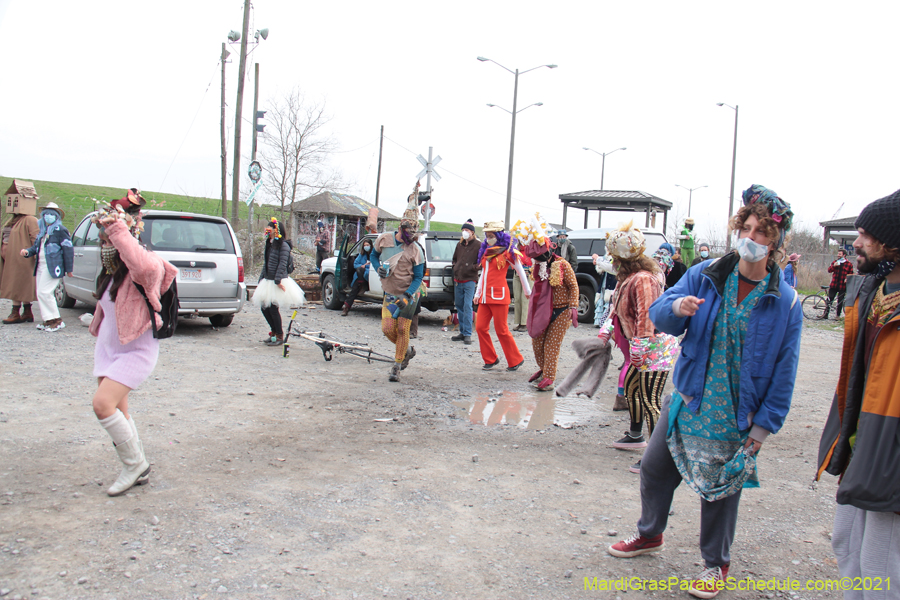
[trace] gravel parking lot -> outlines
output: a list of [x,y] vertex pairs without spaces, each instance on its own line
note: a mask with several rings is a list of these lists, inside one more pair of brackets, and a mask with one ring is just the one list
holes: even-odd
[[[606,546],[634,531],[639,512],[639,477],[627,471],[638,454],[608,447],[627,427],[627,413],[610,412],[616,383],[610,375],[593,401],[538,394],[526,382],[534,367],[528,335],[516,334],[528,367],[516,373],[482,372],[478,346],[451,342],[440,325],[447,312],[423,313],[416,356],[398,384],[387,382],[388,365],[337,355],[328,363],[312,342],[292,339],[289,358],[259,342],[268,330],[260,313],[248,305],[229,328],[214,330],[206,319],[182,320],[175,338],[163,341],[155,374],[132,395],[131,408],[153,468],[149,483],[115,499],[104,493],[120,471],[114,449],[91,411],[93,339],[77,319],[87,307],[61,311],[68,327],[53,335],[28,325],[0,326],[0,597],[11,598],[652,598],[689,597],[685,591],[592,591],[584,588],[593,579],[690,577],[699,573],[699,500],[684,486],[677,491],[664,552],[626,561],[608,556]],[[836,381],[841,339],[833,329],[806,328],[793,407],[783,430],[765,443],[759,462],[762,487],[744,492],[730,574],[738,578],[808,580],[839,577],[830,544],[836,480],[829,476],[812,490],[818,440]],[[298,313],[299,324],[346,340],[369,341],[376,352],[392,353],[380,330],[380,306],[358,304],[347,318],[313,304]],[[728,591],[721,598],[835,598],[838,592]],[[567,342],[560,363],[563,377],[576,360]],[[570,329],[567,340],[597,334],[593,327]]]

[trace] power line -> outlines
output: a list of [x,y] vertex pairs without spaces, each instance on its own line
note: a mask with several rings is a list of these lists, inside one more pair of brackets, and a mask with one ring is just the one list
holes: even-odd
[[[499,196],[505,196],[505,193],[499,192],[466,178],[447,169],[445,165],[441,165],[441,170],[467,182]],[[515,201],[550,210],[558,210],[556,208],[523,200],[514,196],[511,198]],[[405,150],[414,156],[419,155],[386,136],[384,137],[386,139],[401,148]]]
[[200,103],[196,112],[181,143],[178,148],[164,176],[163,180],[158,189],[162,190],[165,182],[170,171],[190,133],[195,121],[201,110],[207,94],[212,83],[216,75],[220,62],[217,60],[211,77],[201,98]]

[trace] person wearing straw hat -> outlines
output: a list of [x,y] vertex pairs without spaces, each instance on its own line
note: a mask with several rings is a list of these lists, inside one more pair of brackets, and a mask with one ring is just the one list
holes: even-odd
[[474,300],[479,306],[476,318],[476,329],[483,361],[483,370],[491,370],[500,363],[490,332],[490,322],[494,320],[494,328],[508,364],[507,371],[517,371],[525,362],[509,329],[508,318],[510,299],[510,291],[506,279],[507,267],[511,265],[521,271],[520,253],[513,248],[512,237],[504,231],[503,221],[491,221],[484,224],[483,230],[485,237],[478,254],[478,262],[481,267],[481,273],[476,288]]
[[61,319],[55,297],[55,291],[63,276],[72,276],[74,257],[74,250],[68,230],[62,223],[66,213],[56,203],[52,202],[40,207],[39,234],[31,248],[21,249],[21,256],[26,257],[37,256],[35,270],[37,298],[42,320],[36,328],[50,332],[55,332],[65,327],[65,322]]
[[788,258],[788,262],[784,269],[783,274],[785,280],[792,288],[796,289],[798,282],[798,265],[801,255],[793,252]]
[[734,539],[742,488],[758,487],[757,456],[767,437],[781,429],[789,411],[797,372],[803,317],[797,293],[785,283],[776,260],[793,217],[790,206],[771,189],[756,184],[743,192],[743,205],[729,223],[737,238],[736,250],[721,258],[690,269],[678,284],[663,293],[650,307],[650,317],[657,328],[673,336],[684,334],[681,353],[673,372],[674,392],[665,399],[657,426],[644,453],[640,473],[641,514],[636,534],[607,548],[609,553],[623,559],[663,550],[663,538],[675,489],[684,481],[700,498],[699,550],[705,564],[701,574],[692,580],[688,592],[698,598],[715,598],[726,585],[731,564],[730,548]]
[[691,266],[694,260],[695,236],[693,232],[695,222],[693,218],[689,217],[684,220],[684,226],[678,238],[679,242],[681,259],[684,265]]

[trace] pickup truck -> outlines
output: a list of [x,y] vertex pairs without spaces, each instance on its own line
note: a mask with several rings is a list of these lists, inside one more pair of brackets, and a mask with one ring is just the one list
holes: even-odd
[[[452,275],[452,257],[460,237],[458,232],[420,232],[418,243],[424,248],[426,257],[426,269],[424,279],[426,294],[421,297],[420,303],[422,307],[432,311],[454,309],[454,283]],[[320,282],[324,307],[332,310],[339,310],[350,291],[354,273],[353,262],[360,252],[363,240],[368,239],[373,242],[378,234],[367,234],[354,243],[349,236],[345,236],[332,257],[323,260],[321,265]],[[374,269],[370,269],[368,278],[369,288],[360,293],[358,299],[378,303],[382,302],[383,294],[380,278]],[[384,250],[381,256],[384,261],[397,252],[400,248]]]

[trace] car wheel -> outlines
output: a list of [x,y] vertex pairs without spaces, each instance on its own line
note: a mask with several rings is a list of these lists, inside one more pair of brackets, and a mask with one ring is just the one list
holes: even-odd
[[580,323],[589,323],[593,322],[595,306],[594,305],[594,298],[595,294],[589,286],[579,286],[578,319]]
[[342,306],[336,290],[334,276],[331,274],[326,274],[322,281],[322,297],[325,308],[332,310],[338,310]]
[[212,326],[219,328],[223,328],[228,326],[232,323],[234,318],[234,313],[228,314],[220,314],[209,317],[210,322]]
[[54,292],[55,299],[58,307],[67,309],[74,307],[76,300],[66,293],[64,283],[62,279],[61,279]]

